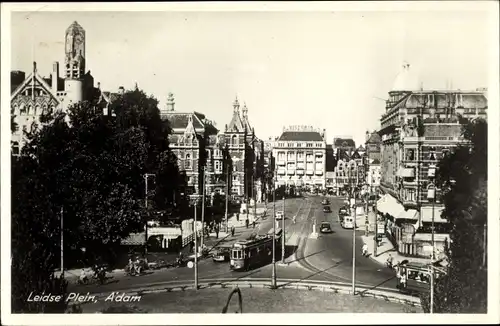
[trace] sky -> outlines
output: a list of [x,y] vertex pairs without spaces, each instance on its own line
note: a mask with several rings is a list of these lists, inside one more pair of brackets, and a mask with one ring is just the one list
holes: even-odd
[[59,61],[62,69],[64,58],[64,35],[67,27],[75,20],[86,30],[86,65],[103,90],[116,91],[120,85],[130,90],[137,83],[140,88],[159,99],[161,108],[165,107],[168,93],[174,93],[177,111],[201,111],[222,130],[232,117],[232,103],[237,95],[241,104],[246,103],[250,121],[260,139],[279,136],[285,125],[309,125],[326,130],[327,143],[332,143],[335,137],[352,136],[358,145],[365,141],[365,131],[380,129],[380,117],[386,108],[384,103],[404,62],[410,63],[410,68],[417,73],[424,89],[444,89],[450,79],[454,88],[470,90],[488,86],[488,55],[490,46],[488,30],[489,17],[486,11],[393,11],[243,12],[201,11],[171,12],[13,12],[11,18],[12,57],[11,70],[31,71],[33,59],[37,62],[38,72],[45,77],[50,75],[53,61]]

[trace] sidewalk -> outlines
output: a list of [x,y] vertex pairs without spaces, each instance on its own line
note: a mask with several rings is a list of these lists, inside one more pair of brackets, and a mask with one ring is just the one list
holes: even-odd
[[388,238],[384,237],[382,238],[380,246],[377,249],[377,254],[376,258],[373,254],[374,252],[374,243],[373,234],[368,236],[362,236],[363,243],[368,245],[369,257],[374,260],[381,264],[385,265],[390,253],[393,258],[393,265],[404,260],[408,260],[409,262],[426,263],[430,263],[430,259],[423,258],[409,257],[404,256],[397,252],[392,244]]

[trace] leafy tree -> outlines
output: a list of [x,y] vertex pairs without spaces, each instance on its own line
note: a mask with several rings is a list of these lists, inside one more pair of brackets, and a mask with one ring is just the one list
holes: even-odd
[[[463,126],[463,136],[470,144],[457,147],[454,152],[446,156],[438,164],[437,183],[443,191],[443,199],[445,206],[443,214],[453,226],[450,235],[451,242],[448,253],[449,262],[448,275],[436,282],[435,297],[435,312],[464,313],[485,313],[487,305],[487,264],[483,264],[483,254],[486,250],[483,234],[487,221],[487,124],[485,120],[478,119],[470,122]],[[422,298],[425,306],[429,307],[428,296]]]
[[[26,134],[28,141],[22,150],[19,158],[13,159],[12,180],[12,233],[13,311],[39,312],[60,310],[65,308],[51,304],[28,304],[26,300],[30,292],[39,293],[64,293],[65,283],[56,284],[52,275],[55,268],[59,266],[60,239],[60,218],[64,218],[64,250],[72,253],[65,255],[65,266],[83,247],[99,256],[132,232],[142,230],[144,206],[144,173],[155,173],[160,181],[156,183],[156,202],[166,206],[172,203],[171,195],[177,191],[177,181],[182,181],[177,169],[175,156],[170,152],[167,138],[170,127],[160,119],[156,100],[137,89],[126,93],[112,105],[112,112],[116,112],[116,118],[104,115],[91,102],[82,102],[70,108],[68,115],[61,113],[47,114],[40,128],[34,128]],[[99,257],[87,257],[94,260]]]

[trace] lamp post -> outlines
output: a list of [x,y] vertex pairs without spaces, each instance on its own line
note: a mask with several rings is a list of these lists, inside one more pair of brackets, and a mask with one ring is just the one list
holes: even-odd
[[282,225],[282,264],[285,264],[285,193],[283,196],[283,208]]
[[145,173],[144,175],[145,183],[145,206],[146,214],[145,231],[145,235],[144,254],[145,259],[147,256],[147,252],[148,232],[148,185],[148,177],[153,177],[156,175],[152,174]]
[[198,290],[198,245],[197,240],[198,236],[197,227],[197,205],[198,195],[196,195],[194,203],[194,254],[194,275],[195,281],[194,279],[195,285],[195,290]]
[[228,230],[228,209],[229,191],[229,167],[227,163],[226,165],[226,183],[225,210],[225,231],[227,234]]
[[429,183],[428,190],[427,199],[431,201],[432,203],[431,227],[431,237],[432,249],[430,269],[430,313],[433,314],[434,310],[434,272],[435,252],[434,229],[434,221],[435,199],[436,193],[435,185],[433,181],[434,173],[433,167],[431,167],[429,171],[429,178],[431,178],[430,185]]
[[201,235],[201,245],[200,243],[201,248],[203,248],[204,242],[204,232],[205,228],[204,225],[205,205],[205,199],[206,185],[206,181],[205,170],[203,167],[202,171],[203,175],[202,176],[202,205],[201,226],[202,230]]
[[355,201],[355,197],[354,200],[354,205],[352,205],[354,208],[354,214],[352,214],[351,201],[351,196],[354,197],[354,189],[352,186],[351,173],[351,169],[349,166],[348,175],[348,181],[350,188],[348,192],[349,210],[349,214],[353,219],[353,225],[352,244],[353,248],[352,249],[352,295],[355,295],[355,265],[356,253],[355,248],[356,240],[355,236],[356,226],[356,216]]
[[274,178],[273,187],[273,237],[272,268],[272,281],[271,286],[274,290],[277,286],[276,275],[276,221],[276,205],[275,200],[276,187],[275,185],[276,181]]

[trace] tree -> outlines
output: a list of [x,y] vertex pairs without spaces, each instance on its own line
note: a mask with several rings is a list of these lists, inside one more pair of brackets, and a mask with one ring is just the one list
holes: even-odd
[[[449,263],[448,275],[437,282],[435,292],[435,312],[466,313],[485,313],[487,306],[487,263],[483,264],[483,255],[487,250],[483,234],[487,221],[487,121],[480,119],[469,122],[463,126],[462,136],[470,143],[456,148],[454,152],[446,156],[438,164],[437,183],[443,191],[443,200],[445,207],[443,214],[453,226],[450,235],[451,242],[448,253]],[[428,307],[428,296],[423,298],[424,304]]]
[[171,183],[182,179],[178,175],[175,155],[170,152],[167,141],[169,126],[161,121],[156,105],[157,101],[137,89],[126,93],[111,107],[117,118],[106,116],[90,102],[83,102],[70,107],[68,115],[58,112],[46,116],[40,128],[35,128],[26,134],[28,141],[22,150],[19,158],[13,159],[12,182],[12,231],[13,307],[15,311],[45,311],[65,308],[49,304],[28,304],[26,300],[29,293],[64,293],[64,283],[54,285],[53,272],[59,264],[60,243],[60,218],[64,216],[64,250],[72,253],[65,255],[65,266],[69,266],[82,247],[95,256],[85,263],[92,263],[130,233],[142,230],[144,210],[144,172],[156,173],[160,182],[156,183],[157,193],[165,197],[156,200],[167,205],[170,194],[176,191],[177,183]]

